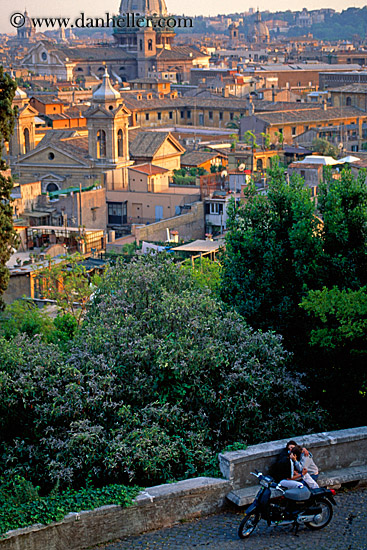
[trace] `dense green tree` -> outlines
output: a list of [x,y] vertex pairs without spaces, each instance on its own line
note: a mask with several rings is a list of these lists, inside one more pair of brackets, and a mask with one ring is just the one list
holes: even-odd
[[10,257],[12,247],[16,244],[17,240],[12,221],[12,208],[10,203],[11,195],[11,191],[13,186],[11,178],[2,173],[8,168],[2,156],[4,142],[8,142],[13,131],[16,114],[16,110],[12,107],[12,103],[17,86],[15,82],[4,71],[2,66],[0,66],[0,306],[1,304],[1,296],[6,289],[9,277],[9,273],[6,264]]
[[244,203],[238,207],[233,203],[229,211],[228,230],[226,238],[226,250],[222,282],[222,295],[224,300],[235,306],[249,323],[258,328],[275,330],[286,336],[297,335],[305,317],[298,307],[301,298],[320,278],[322,252],[321,224],[315,213],[315,206],[308,190],[304,188],[302,181],[295,179],[288,184],[283,171],[276,166],[269,172],[269,188],[267,196],[259,195],[253,187],[246,192]]
[[146,484],[214,472],[217,465],[216,453],[228,444],[257,442],[312,431],[326,425],[318,407],[304,399],[306,389],[298,375],[288,368],[292,359],[284,349],[280,337],[271,332],[257,332],[248,327],[237,313],[227,310],[224,304],[214,298],[202,281],[198,283],[189,270],[182,269],[168,258],[143,257],[126,264],[118,263],[108,271],[90,303],[87,314],[73,347],[66,350],[22,335],[11,341],[0,340],[0,467],[6,476],[15,472],[43,485],[59,480],[61,484],[83,485],[87,476],[96,483],[131,481]]
[[[263,197],[250,190],[243,205],[238,208],[233,205],[230,214],[221,290],[223,298],[237,309],[253,327],[265,329],[273,329],[283,335],[288,348],[295,353],[295,362],[299,369],[307,375],[313,398],[318,399],[332,415],[334,426],[349,426],[352,418],[358,419],[359,393],[364,384],[361,366],[364,356],[354,353],[354,345],[345,338],[342,346],[338,339],[347,329],[351,330],[352,318],[347,316],[355,295],[367,282],[367,192],[364,172],[355,179],[350,170],[343,170],[340,179],[333,179],[329,170],[325,171],[324,182],[321,186],[317,211],[309,193],[297,180],[286,185],[283,173],[277,168],[271,172],[268,196]],[[344,409],[336,405],[348,369],[350,373],[349,391],[344,391],[339,401],[344,403]],[[356,309],[353,329],[364,325],[364,316]],[[334,292],[326,288],[320,295],[309,291],[335,286]],[[335,348],[325,345],[326,339],[335,341]],[[341,292],[337,308],[335,292]],[[339,413],[349,407],[348,417]],[[348,306],[343,290],[348,291]],[[322,313],[322,307],[327,308],[328,314]]]
[[367,374],[366,370],[367,356],[367,288],[363,287],[357,290],[341,290],[335,286],[331,289],[323,288],[322,290],[312,291],[303,299],[300,305],[309,315],[312,321],[312,329],[310,333],[310,343],[312,350],[307,357],[311,358],[307,366],[309,377],[315,381],[313,394],[327,404],[328,410],[332,415],[333,420],[343,426],[348,425],[361,425],[367,423]]
[[348,288],[357,289],[361,286],[367,284],[367,196],[366,171],[362,169],[356,179],[350,169],[343,169],[340,180],[336,180],[331,177],[330,170],[326,169],[324,175],[324,181],[319,187],[318,207],[323,221],[323,230],[322,234],[325,257],[324,270],[324,284],[329,287],[336,285],[341,288]]
[[317,152],[322,155],[330,156],[336,159],[338,156],[338,149],[327,140],[322,138],[317,138],[313,140],[312,145],[313,150]]

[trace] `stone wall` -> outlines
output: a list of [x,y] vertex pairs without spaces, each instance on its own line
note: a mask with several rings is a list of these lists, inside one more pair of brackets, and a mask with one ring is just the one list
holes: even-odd
[[229,481],[203,477],[176,483],[158,486],[150,488],[138,495],[133,506],[126,508],[118,506],[105,506],[95,510],[69,514],[64,520],[47,526],[37,525],[27,528],[9,532],[4,540],[0,540],[0,550],[80,550],[123,537],[169,526],[181,520],[185,520],[213,513],[223,508],[226,494],[232,489]]
[[[311,450],[315,461],[319,468],[321,473],[363,466],[367,466],[367,426],[358,428],[327,432],[297,437],[295,439],[297,443]],[[238,489],[256,485],[256,480],[250,473],[255,469],[268,474],[280,451],[284,448],[288,440],[284,439],[252,446],[245,450],[225,453],[219,455],[220,469],[224,477],[231,481],[234,489]]]
[[[279,440],[249,447],[247,450],[220,454],[220,464],[221,470],[226,479],[220,479],[201,477],[175,483],[148,488],[137,496],[132,506],[125,508],[118,506],[105,506],[95,510],[69,514],[62,521],[45,526],[38,525],[8,532],[5,538],[0,540],[0,550],[81,550],[117,539],[173,525],[175,523],[214,513],[228,505],[228,499],[240,505],[251,503],[257,489],[250,473],[254,468],[266,472],[278,453],[286,444],[287,440]],[[312,450],[315,461],[328,478],[329,485],[335,485],[341,472],[350,472],[349,477],[345,475],[345,480],[367,480],[367,426],[363,427],[296,437],[296,441]],[[245,495],[234,489],[244,486]]]

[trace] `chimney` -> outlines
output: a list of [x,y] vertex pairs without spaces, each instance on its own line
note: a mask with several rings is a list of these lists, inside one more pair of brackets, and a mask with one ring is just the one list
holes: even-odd
[[229,96],[229,90],[227,86],[224,86],[223,90],[222,88],[222,95],[224,98],[228,98]]
[[327,102],[324,98],[323,103],[323,110],[326,111],[327,111],[328,105],[327,107]]

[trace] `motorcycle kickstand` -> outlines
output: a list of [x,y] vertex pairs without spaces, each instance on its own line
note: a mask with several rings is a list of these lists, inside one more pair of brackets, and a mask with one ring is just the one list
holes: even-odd
[[298,522],[296,520],[293,525],[292,530],[294,529],[294,536],[298,537],[298,531],[300,526]]

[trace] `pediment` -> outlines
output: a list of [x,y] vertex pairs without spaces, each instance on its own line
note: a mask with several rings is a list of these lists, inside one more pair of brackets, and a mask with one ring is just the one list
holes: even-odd
[[[74,154],[70,151],[71,147],[68,147],[68,151],[63,150],[63,148],[50,144],[43,147],[38,147],[24,155],[19,159],[18,164],[29,164],[43,166],[47,166],[52,169],[52,165],[60,167],[60,165],[64,165],[69,166],[73,165],[81,167],[89,167],[88,159],[84,159],[78,154]],[[55,156],[54,159],[49,159],[48,155],[52,152]]]
[[65,181],[66,178],[53,173],[47,173],[47,174],[41,177],[40,176],[40,181],[43,182],[43,180],[51,180],[51,179],[58,182],[62,182]]
[[160,157],[168,155],[177,154],[182,154],[186,151],[185,150],[173,136],[168,136],[167,138],[158,149],[154,155],[154,157]]
[[33,116],[31,117],[38,116],[38,111],[28,104],[29,105],[27,105],[19,110],[19,113],[18,118],[26,117]]

